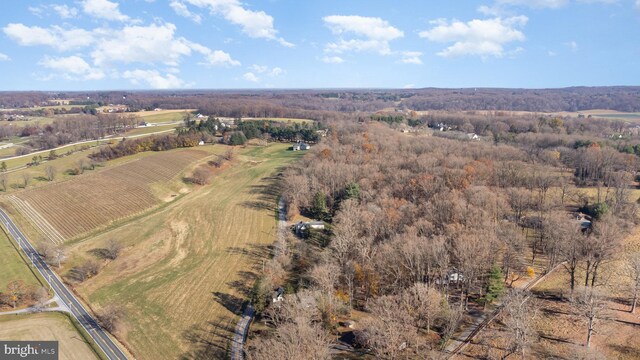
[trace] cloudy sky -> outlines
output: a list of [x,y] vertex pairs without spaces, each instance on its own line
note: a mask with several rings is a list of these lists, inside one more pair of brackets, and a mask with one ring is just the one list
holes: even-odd
[[25,1],[2,1],[0,5],[0,90],[65,90],[215,88],[300,88],[373,87],[396,88],[427,87],[556,87],[580,85],[640,85],[640,0],[486,0],[482,1],[422,0],[50,0]]

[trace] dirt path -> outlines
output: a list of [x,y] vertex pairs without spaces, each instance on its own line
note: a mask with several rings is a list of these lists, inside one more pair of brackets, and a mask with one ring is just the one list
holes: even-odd
[[[500,314],[503,308],[501,303],[496,303],[497,306],[495,310],[489,313],[478,314],[474,321],[474,323],[466,329],[459,335],[451,340],[445,349],[445,352],[449,354],[448,358],[450,359],[461,353],[468,344],[487,326]],[[519,284],[520,285],[515,288],[525,290],[530,290],[551,274],[562,265],[562,263],[557,265],[547,273],[530,280],[527,282]]]
[[[236,326],[232,342],[231,353],[231,360],[240,360],[244,359],[244,350],[243,348],[249,328],[249,326],[255,314],[252,304],[248,304]],[[282,239],[286,234],[287,225],[286,220],[286,214],[284,200],[280,197],[278,204],[278,238]]]

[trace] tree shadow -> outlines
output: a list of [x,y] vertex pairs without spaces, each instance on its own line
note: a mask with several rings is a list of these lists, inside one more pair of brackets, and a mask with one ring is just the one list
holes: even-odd
[[215,301],[231,312],[237,315],[241,315],[242,313],[243,305],[245,300],[242,298],[233,295],[220,292],[211,292],[214,297]]
[[193,325],[182,333],[182,337],[189,345],[190,350],[180,355],[179,359],[189,360],[204,359],[225,359],[229,358],[230,348],[230,344],[233,337],[235,326],[234,319],[225,316],[216,322],[211,321],[200,324]]
[[93,255],[96,257],[101,260],[105,260],[110,258],[109,252],[107,249],[101,248],[95,248],[90,250],[89,250],[86,252]]

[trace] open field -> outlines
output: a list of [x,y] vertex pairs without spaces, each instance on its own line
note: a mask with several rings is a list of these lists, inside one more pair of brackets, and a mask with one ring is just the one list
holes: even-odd
[[127,115],[133,115],[141,117],[144,121],[152,123],[165,122],[170,122],[183,120],[184,114],[193,112],[196,109],[180,109],[176,110],[172,110],[150,111],[144,111],[129,113],[124,113]]
[[181,173],[188,165],[209,155],[206,151],[191,149],[180,149],[163,153],[159,153],[134,161],[66,181],[21,192],[9,198],[13,205],[54,242],[60,242],[107,225],[112,222],[144,211],[160,203],[167,193],[173,191],[168,187],[163,187],[159,184],[168,183]]
[[145,127],[140,127],[133,129],[129,130],[125,135],[126,136],[132,136],[137,135],[148,134],[157,132],[170,130],[174,129],[179,125],[175,124],[172,124],[168,125],[164,125]]
[[69,319],[65,315],[57,313],[37,313],[39,314],[19,315],[10,315],[0,316],[0,339],[5,340],[24,340],[47,341],[59,341],[59,360],[83,360],[100,359],[97,355],[86,341],[78,332]]
[[4,291],[8,283],[14,280],[22,280],[27,285],[42,286],[36,276],[31,270],[25,261],[24,254],[19,252],[19,250],[11,241],[7,236],[3,228],[0,232],[0,291]]
[[[196,188],[190,193],[161,209],[97,236],[70,244],[69,251],[77,257],[92,257],[92,249],[101,248],[108,239],[119,239],[124,245],[123,253],[116,260],[106,263],[99,274],[75,288],[95,309],[113,303],[123,306],[127,313],[123,328],[115,334],[130,347],[137,358],[144,359],[171,358],[224,358],[228,340],[243,302],[248,296],[254,280],[260,271],[261,261],[267,257],[268,247],[275,239],[276,221],[277,174],[281,168],[302,155],[287,150],[287,144],[276,144],[265,148],[237,149],[239,155],[230,166],[218,173],[210,185]],[[227,147],[212,147],[222,154]],[[80,260],[69,261],[67,268]]]

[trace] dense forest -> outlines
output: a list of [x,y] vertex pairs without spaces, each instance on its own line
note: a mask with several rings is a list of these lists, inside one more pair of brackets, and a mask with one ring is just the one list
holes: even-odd
[[[360,314],[350,344],[360,353],[386,359],[407,358],[438,358],[448,341],[470,313],[481,311],[499,298],[507,309],[502,345],[494,347],[500,358],[528,351],[536,338],[530,321],[536,309],[523,306],[525,297],[514,284],[559,268],[568,275],[568,293],[561,295],[580,312],[585,302],[572,299],[587,298],[590,305],[603,299],[595,294],[604,286],[624,287],[625,301],[633,299],[634,288],[611,274],[607,264],[623,257],[623,239],[639,221],[637,203],[631,196],[639,157],[619,149],[608,133],[626,130],[612,122],[593,125],[525,117],[502,122],[469,116],[443,132],[429,130],[405,133],[397,130],[398,122],[377,118],[333,123],[328,137],[308,155],[284,173],[284,193],[289,219],[310,218],[330,223],[330,230],[313,231],[300,238],[292,233],[275,243],[272,257],[254,288],[253,303],[267,329],[249,341],[249,359],[270,359],[275,351],[288,358],[329,359],[336,354],[338,329],[356,313]],[[449,138],[445,134],[463,133],[462,129],[483,134],[480,140]],[[286,294],[282,300],[272,300],[272,292],[280,287]],[[627,141],[636,142],[639,134],[624,133]],[[425,119],[439,124],[447,119]],[[640,259],[637,252],[630,259]]]
[[391,107],[415,110],[502,110],[543,112],[576,111],[592,109],[606,109],[630,112],[640,111],[640,87],[576,87],[559,89],[492,89],[488,88],[466,89],[437,89],[433,88],[398,90],[287,90],[255,91],[223,91],[203,90],[120,92],[77,92],[55,93],[33,92],[0,92],[0,108],[12,109],[45,105],[49,99],[74,99],[79,108],[92,104],[125,104],[133,111],[158,108],[174,109],[191,108],[219,116],[242,117],[304,117],[315,111],[315,116],[319,116],[325,111],[350,112],[359,111],[372,112]]

